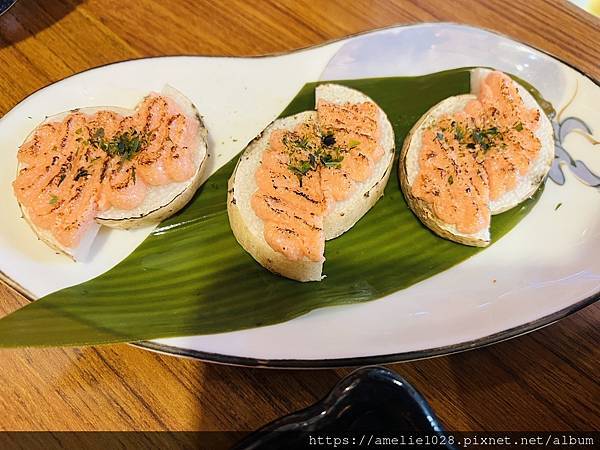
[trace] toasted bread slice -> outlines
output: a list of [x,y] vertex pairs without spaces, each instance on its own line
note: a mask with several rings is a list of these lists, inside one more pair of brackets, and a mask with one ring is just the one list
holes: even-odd
[[[363,215],[370,210],[383,194],[386,185],[392,168],[395,149],[395,140],[393,128],[384,111],[378,107],[380,136],[379,141],[384,153],[374,167],[371,176],[366,180],[356,184],[353,193],[346,199],[335,203],[325,217],[324,222],[325,239],[329,240],[339,236],[354,226]],[[322,100],[335,104],[373,102],[373,100],[361,92],[347,87],[335,84],[324,84],[318,86],[315,91],[317,104]]]
[[260,166],[263,154],[267,150],[272,132],[276,130],[294,130],[298,125],[310,121],[316,121],[316,111],[307,111],[289,117],[278,119],[272,123],[247,146],[240,158],[228,183],[228,195],[227,206],[230,224],[235,237],[245,250],[258,262],[264,267],[273,272],[298,281],[317,281],[321,279],[323,261],[291,261],[284,255],[274,250],[266,241],[263,234],[264,227],[263,222],[256,214],[251,205],[251,199],[257,188],[255,174]]
[[[514,82],[525,106],[529,109],[537,109],[540,113],[540,120],[539,125],[534,133],[541,143],[541,149],[536,160],[532,162],[530,168],[525,176],[517,175],[518,181],[515,189],[506,193],[501,197],[490,202],[490,210],[492,215],[498,214],[513,208],[534,194],[549,172],[555,154],[554,145],[553,130],[550,120],[538,103],[528,90],[518,83]],[[491,71],[490,69],[480,68],[471,70],[471,93],[477,96],[480,91],[481,83]]]
[[[310,121],[318,122],[318,112],[307,111],[292,116],[276,120],[246,147],[229,181],[228,202],[228,210],[231,227],[239,243],[249,253],[263,266],[273,272],[298,281],[318,281],[322,279],[323,261],[313,261],[306,259],[298,261],[289,260],[285,255],[276,251],[266,242],[263,232],[263,222],[255,213],[251,205],[251,199],[257,188],[255,175],[261,163],[263,152],[267,149],[272,132],[276,130],[293,130],[300,124]],[[378,106],[378,142],[384,153],[374,166],[371,175],[364,181],[355,183],[348,198],[330,205],[323,218],[323,232],[325,240],[333,239],[347,231],[371,208],[382,195],[390,173],[394,157],[394,135],[392,127],[384,112]],[[324,84],[316,88],[316,105],[321,100],[337,104],[372,102],[370,98],[359,91],[335,84]]]
[[[471,71],[471,94],[461,95],[448,98],[433,106],[413,127],[405,139],[401,152],[398,171],[402,189],[408,204],[415,214],[424,224],[441,237],[466,245],[484,247],[489,245],[491,239],[489,227],[472,234],[460,233],[455,225],[444,222],[435,214],[430,204],[414,196],[412,190],[412,186],[419,171],[419,157],[422,146],[422,137],[425,130],[436,122],[442,117],[464,110],[467,104],[473,100],[477,99],[482,81],[491,71],[487,69],[478,68]],[[517,184],[515,188],[505,193],[498,199],[489,201],[488,207],[491,215],[498,214],[514,207],[533,195],[545,178],[550,168],[554,155],[554,143],[551,123],[537,102],[525,88],[513,81],[527,109],[537,109],[540,114],[539,125],[534,133],[541,143],[541,147],[537,158],[531,162],[527,172],[524,176],[517,174]]]
[[194,162],[196,167],[196,172],[191,178],[182,182],[175,182],[160,186],[153,186],[146,196],[142,204],[132,210],[123,210],[112,208],[101,213],[96,219],[99,224],[111,227],[129,229],[159,222],[171,216],[185,206],[193,196],[200,186],[205,167],[208,154],[208,133],[200,115],[193,103],[177,90],[170,86],[165,86],[161,94],[173,100],[181,109],[187,117],[196,119],[198,123],[198,130],[195,142]]
[[416,215],[424,224],[441,237],[466,245],[484,247],[490,244],[490,233],[489,228],[484,229],[477,233],[471,234],[460,233],[454,225],[443,222],[437,217],[428,203],[414,196],[412,192],[412,185],[419,171],[419,158],[422,142],[423,131],[436,122],[441,117],[461,111],[470,101],[476,99],[474,95],[466,94],[445,99],[427,111],[413,127],[405,139],[401,152],[399,164],[399,173],[402,190],[409,206]]
[[[159,222],[170,216],[179,210],[190,200],[201,184],[201,180],[208,154],[207,131],[198,112],[189,99],[172,87],[166,85],[161,94],[173,100],[188,117],[198,121],[198,131],[194,143],[194,160],[196,171],[190,179],[182,182],[175,182],[160,186],[151,186],[141,205],[131,210],[122,210],[111,208],[99,214],[83,236],[76,247],[68,248],[58,242],[50,231],[36,226],[31,220],[27,208],[19,204],[24,217],[38,237],[48,245],[54,249],[69,256],[75,260],[81,260],[85,258],[99,230],[101,225],[117,228],[129,229]],[[86,107],[68,111],[48,117],[42,124],[62,121],[68,114],[77,111],[87,115],[92,115],[99,111],[111,111],[127,117],[136,111],[119,107]],[[17,169],[17,173],[28,165],[19,162]],[[31,139],[29,135],[25,141]]]

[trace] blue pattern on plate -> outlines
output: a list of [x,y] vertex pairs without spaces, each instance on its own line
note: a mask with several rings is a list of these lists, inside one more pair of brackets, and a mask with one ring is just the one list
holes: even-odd
[[581,119],[574,117],[568,117],[561,121],[552,121],[554,133],[555,145],[555,156],[549,174],[550,179],[559,185],[565,184],[565,176],[563,170],[563,165],[566,165],[577,178],[581,182],[595,188],[600,188],[600,176],[591,171],[583,161],[573,159],[563,145],[565,137],[573,131],[581,131],[589,137],[593,135],[591,128]]

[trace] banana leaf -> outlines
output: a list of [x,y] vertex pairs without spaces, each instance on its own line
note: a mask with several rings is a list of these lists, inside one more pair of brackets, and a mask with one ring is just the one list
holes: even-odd
[[[0,347],[86,345],[233,331],[283,322],[318,308],[371,301],[405,288],[450,268],[482,250],[454,243],[437,237],[421,224],[405,203],[394,168],[383,197],[350,231],[326,244],[325,278],[322,282],[300,283],[274,275],[261,267],[238,244],[229,227],[226,205],[227,181],[237,161],[237,157],[212,175],[185,209],[163,223],[128,257],[108,272],[92,280],[51,294],[11,314],[0,320]],[[469,91],[469,69],[459,69],[425,76],[366,79],[336,82],[361,90],[374,99],[386,112],[395,130],[397,150],[401,147],[405,135],[422,114],[441,99]],[[513,228],[529,211],[538,196],[492,219],[492,237],[495,242]],[[306,84],[280,116],[314,108],[314,83]]]

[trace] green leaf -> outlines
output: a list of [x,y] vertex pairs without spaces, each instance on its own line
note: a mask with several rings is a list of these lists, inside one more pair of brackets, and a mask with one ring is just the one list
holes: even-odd
[[[350,231],[326,244],[325,278],[322,282],[300,283],[272,274],[255,262],[236,241],[229,226],[226,206],[227,181],[237,162],[236,157],[210,177],[186,208],[160,225],[132,254],[108,272],[92,280],[49,295],[0,320],[0,347],[98,344],[231,331],[282,322],[322,307],[371,301],[405,288],[458,264],[481,250],[438,238],[417,220],[405,203],[394,168],[383,197]],[[397,149],[416,120],[433,105],[448,96],[467,93],[469,89],[469,74],[466,68],[421,77],[354,80],[340,83],[359,89],[379,103],[387,113],[394,127]],[[537,197],[509,211],[493,217],[492,237],[495,242],[515,226],[536,202]],[[281,116],[314,108],[314,82],[305,86]]]

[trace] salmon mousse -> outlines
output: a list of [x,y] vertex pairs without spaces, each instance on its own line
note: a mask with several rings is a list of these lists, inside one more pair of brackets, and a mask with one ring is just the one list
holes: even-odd
[[244,151],[229,182],[228,211],[231,227],[238,241],[260,264],[273,272],[298,281],[321,281],[326,240],[333,239],[350,229],[381,197],[391,170],[394,154],[394,137],[392,127],[385,114],[375,102],[361,92],[340,85],[324,84],[316,88],[316,111],[308,111],[277,120],[264,130]]
[[18,174],[12,186],[23,215],[39,238],[55,249],[79,261],[85,257],[101,225],[119,228],[130,228],[159,222],[182,208],[191,198],[199,186],[207,155],[207,132],[195,107],[187,98],[171,87],[166,87],[162,93],[151,93],[133,110],[113,107],[105,108],[81,108],[50,117],[34,130],[18,150]]
[[512,208],[533,195],[548,174],[554,155],[554,143],[551,122],[528,91],[503,72],[475,68],[471,73],[471,94],[449,97],[431,108],[412,129],[405,141],[400,157],[399,172],[402,189],[410,207],[423,223],[440,236],[466,245],[489,246],[491,216]]

